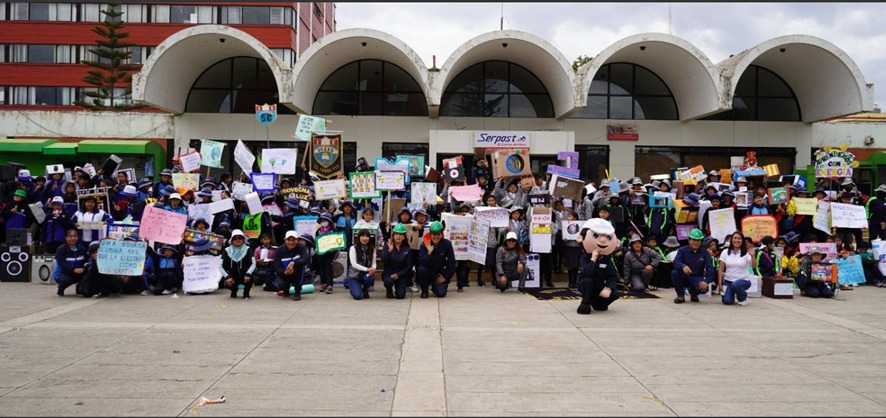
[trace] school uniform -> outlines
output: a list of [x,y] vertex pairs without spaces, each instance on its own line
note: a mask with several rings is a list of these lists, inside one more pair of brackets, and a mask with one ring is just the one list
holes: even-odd
[[[278,247],[274,255],[274,259],[273,264],[278,286],[285,296],[290,296],[290,287],[294,288],[294,296],[301,294],[301,286],[305,268],[310,262],[310,257],[306,247],[299,243],[291,250],[284,245]],[[292,274],[286,274],[286,268],[292,262],[294,266]]]
[[56,267],[55,278],[58,284],[58,288],[57,292],[58,296],[63,296],[64,292],[68,287],[77,283],[85,277],[85,272],[81,273],[75,273],[74,270],[85,266],[88,257],[86,248],[78,243],[72,248],[66,243],[57,249],[55,256]]

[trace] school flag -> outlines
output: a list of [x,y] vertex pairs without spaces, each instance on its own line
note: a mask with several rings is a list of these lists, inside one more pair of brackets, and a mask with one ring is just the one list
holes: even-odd
[[309,154],[309,172],[323,179],[330,179],[335,177],[342,173],[343,149],[342,132],[327,132],[323,133],[313,132],[311,135],[311,148]]

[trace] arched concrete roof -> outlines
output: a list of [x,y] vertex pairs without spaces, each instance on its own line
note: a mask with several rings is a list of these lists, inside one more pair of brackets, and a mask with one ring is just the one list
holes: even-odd
[[417,82],[427,98],[428,69],[416,52],[401,40],[387,33],[372,29],[354,28],[334,32],[325,36],[306,49],[293,68],[293,96],[290,107],[300,113],[311,114],[316,95],[323,82],[336,70],[342,66],[355,61],[366,59],[376,59],[386,61],[399,66]]
[[133,76],[133,100],[146,102],[152,106],[174,113],[184,113],[189,91],[199,75],[212,65],[224,59],[240,56],[254,57],[266,61],[274,75],[278,87],[279,101],[283,103],[291,101],[291,70],[269,49],[262,43],[247,33],[224,25],[196,25],[175,33],[159,44],[144,64],[141,71]]
[[[460,46],[448,59],[432,82],[431,91],[433,105],[439,107],[442,100],[442,95],[449,83],[464,70],[473,65],[484,61],[497,60],[506,61],[523,66],[539,78],[548,91],[553,104],[555,117],[561,119],[577,111],[574,84],[575,76],[570,63],[559,50],[545,40],[526,32],[511,30],[502,30],[485,33],[471,39]],[[505,42],[508,47],[502,47]]]
[[757,65],[773,71],[785,80],[793,90],[799,102],[803,122],[809,123],[873,109],[873,93],[867,85],[861,72],[852,59],[841,49],[829,42],[819,38],[805,35],[787,35],[768,40],[719,63],[718,67],[727,82],[724,98],[731,104],[739,79],[749,65]]
[[642,33],[623,38],[602,51],[591,61],[582,66],[578,71],[580,104],[586,106],[591,84],[596,73],[603,65],[618,62],[633,63],[647,68],[659,76],[669,87],[677,104],[680,120],[696,119],[731,108],[731,100],[727,102],[721,98],[722,83],[715,67],[704,53],[684,39],[664,33]]

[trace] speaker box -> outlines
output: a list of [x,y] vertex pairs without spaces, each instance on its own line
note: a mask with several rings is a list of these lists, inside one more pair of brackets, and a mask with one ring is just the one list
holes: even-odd
[[333,281],[342,281],[346,279],[348,263],[348,251],[343,250],[338,252],[338,256],[334,259],[332,269]]
[[26,246],[32,244],[32,230],[28,228],[11,228],[7,231],[7,235],[6,244],[13,246]]
[[55,261],[53,255],[45,254],[41,254],[32,256],[31,269],[31,282],[35,284],[48,284],[53,285],[57,284],[53,276],[53,271],[55,268]]
[[30,281],[30,269],[31,261],[30,246],[1,245],[0,248],[0,282],[26,282]]

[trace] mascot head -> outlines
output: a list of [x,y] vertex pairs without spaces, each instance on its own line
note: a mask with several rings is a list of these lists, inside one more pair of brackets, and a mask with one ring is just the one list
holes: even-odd
[[583,225],[580,234],[582,244],[586,253],[590,254],[595,250],[604,255],[612,254],[621,245],[615,234],[615,231],[611,223],[603,219],[597,218],[593,218],[586,221]]

